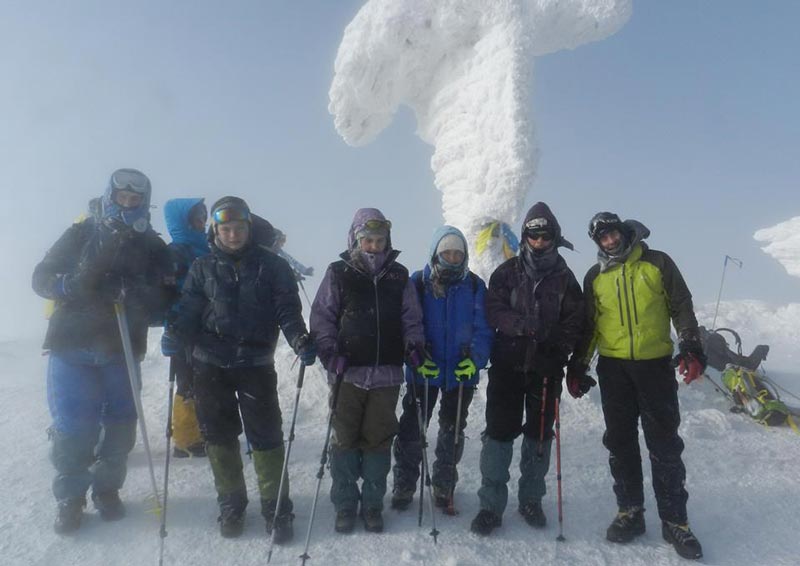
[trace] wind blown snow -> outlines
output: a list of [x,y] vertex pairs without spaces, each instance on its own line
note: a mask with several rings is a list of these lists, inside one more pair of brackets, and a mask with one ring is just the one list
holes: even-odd
[[503,258],[500,244],[481,255],[474,252],[475,240],[481,228],[497,220],[512,225],[518,220],[525,197],[533,183],[537,162],[530,108],[533,57],[603,39],[619,30],[631,16],[632,0],[369,0],[346,28],[335,63],[335,74],[330,90],[330,112],[334,115],[335,127],[347,143],[357,146],[371,142],[391,121],[400,104],[410,107],[416,115],[419,137],[435,147],[431,163],[437,188],[441,191],[444,221],[461,229],[470,241],[471,268],[486,278]]
[[756,241],[768,243],[761,249],[780,262],[791,276],[800,277],[800,215],[772,227],[759,230],[753,235]]

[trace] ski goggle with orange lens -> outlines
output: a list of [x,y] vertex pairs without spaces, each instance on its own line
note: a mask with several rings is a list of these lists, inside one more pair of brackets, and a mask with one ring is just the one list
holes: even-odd
[[213,214],[213,221],[218,224],[230,222],[238,220],[250,221],[250,216],[249,211],[238,207],[231,207],[214,210]]

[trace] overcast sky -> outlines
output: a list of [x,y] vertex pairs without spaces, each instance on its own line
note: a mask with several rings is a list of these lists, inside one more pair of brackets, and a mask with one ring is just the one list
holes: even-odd
[[[442,220],[439,194],[433,186],[429,160],[433,149],[416,138],[414,119],[407,110],[372,145],[349,148],[336,133],[326,107],[336,53],[344,28],[363,3],[355,0],[243,2],[6,1],[0,10],[0,188],[6,213],[0,227],[5,273],[0,281],[0,340],[43,330],[42,302],[30,291],[30,273],[47,249],[94,196],[101,194],[111,172],[118,167],[137,167],[153,182],[154,226],[163,231],[162,202],[177,196],[204,196],[210,201],[235,193],[288,234],[287,251],[321,271],[343,248],[354,209],[377,205],[394,221],[393,241],[411,270],[422,267],[433,230]],[[724,297],[786,303],[800,299],[797,281],[760,249],[752,233],[800,214],[800,58],[796,27],[800,19],[800,1],[684,0],[665,2],[635,0],[632,20],[608,40],[536,59],[532,105],[540,157],[538,177],[527,202],[548,201],[579,253],[563,252],[580,280],[594,260],[594,247],[585,235],[588,218],[600,209],[645,222],[652,230],[651,245],[674,256],[699,304],[715,301],[725,253],[743,259],[745,268],[728,272]],[[312,297],[319,276],[307,282]]]

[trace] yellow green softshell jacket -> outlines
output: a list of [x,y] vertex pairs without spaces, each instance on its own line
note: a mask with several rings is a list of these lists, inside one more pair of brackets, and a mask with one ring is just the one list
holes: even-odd
[[576,351],[577,359],[589,366],[595,347],[601,356],[630,360],[648,360],[673,355],[673,344],[670,334],[670,320],[674,325],[679,337],[694,335],[697,331],[697,323],[694,313],[691,295],[681,274],[671,258],[665,253],[649,249],[645,243],[637,243],[624,263],[608,267],[604,272],[598,263],[590,269],[584,280],[584,291],[587,313],[587,323],[583,341]]

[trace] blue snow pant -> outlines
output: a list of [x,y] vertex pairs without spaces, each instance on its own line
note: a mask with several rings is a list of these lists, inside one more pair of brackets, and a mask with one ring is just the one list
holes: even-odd
[[51,352],[47,376],[47,393],[52,422],[50,433],[52,442],[51,459],[56,471],[52,486],[55,500],[84,499],[90,485],[95,493],[118,491],[122,486],[126,476],[128,455],[135,443],[137,416],[125,361],[83,352]]
[[[430,471],[432,485],[437,492],[449,495],[458,479],[456,467],[462,458],[464,447],[464,430],[467,424],[468,411],[475,391],[474,387],[463,387],[461,414],[458,433],[459,443],[455,445],[458,404],[458,388],[442,393],[438,414],[439,430],[435,447],[435,458]],[[409,384],[402,400],[403,411],[400,418],[398,432],[393,448],[395,463],[393,468],[394,478],[394,491],[415,491],[420,472],[420,465],[422,458],[422,444],[420,436],[417,411],[417,404],[413,394],[415,390],[420,398],[420,403],[424,406],[424,386],[416,384],[414,388]],[[440,391],[439,387],[429,387],[427,414],[423,418],[430,422]]]
[[644,504],[643,479],[639,442],[638,423],[640,418],[651,463],[652,479],[659,515],[662,520],[682,524],[687,523],[687,506],[688,494],[684,486],[686,473],[682,457],[684,443],[678,433],[680,421],[679,403],[677,395],[678,383],[669,357],[647,360],[625,360],[599,356],[597,367],[606,432],[603,437],[604,444],[609,451],[609,463],[614,482],[614,490],[619,508],[640,507]]
[[549,380],[544,408],[544,428],[541,427],[543,378],[538,372],[520,372],[494,365],[488,370],[489,382],[487,390],[486,417],[487,426],[482,436],[483,444],[480,459],[482,482],[478,492],[481,509],[487,509],[501,517],[507,505],[509,472],[513,451],[513,442],[519,435],[523,435],[520,464],[520,477],[518,487],[518,499],[520,506],[530,502],[540,502],[546,492],[545,478],[549,468],[553,431],[555,398],[560,394],[560,375],[555,381]]

